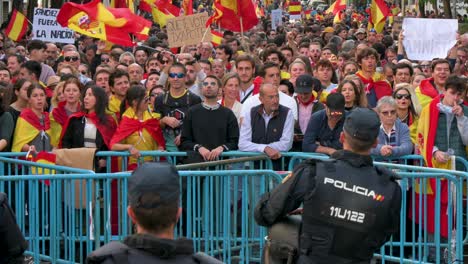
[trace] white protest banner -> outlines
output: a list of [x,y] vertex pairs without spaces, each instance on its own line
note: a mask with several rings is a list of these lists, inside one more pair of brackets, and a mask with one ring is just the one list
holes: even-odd
[[271,25],[273,30],[276,30],[277,27],[282,25],[282,11],[281,9],[271,10]]
[[34,8],[33,25],[33,39],[38,39],[44,41],[50,42],[67,43],[74,43],[74,33],[72,30],[63,27],[57,23],[56,19],[59,9],[45,8]]
[[173,18],[167,20],[166,30],[167,28],[168,42],[170,47],[181,47],[187,45],[191,45],[200,43],[203,37],[203,42],[211,42],[212,36],[209,29],[207,33],[205,24],[208,19],[208,15],[205,11],[205,13],[191,15],[189,16],[182,16]]
[[458,23],[456,19],[433,19],[411,18],[404,18],[402,27],[404,36],[403,45],[409,59],[414,60],[431,60],[434,58],[446,58],[450,49],[456,44],[456,36],[458,28]]

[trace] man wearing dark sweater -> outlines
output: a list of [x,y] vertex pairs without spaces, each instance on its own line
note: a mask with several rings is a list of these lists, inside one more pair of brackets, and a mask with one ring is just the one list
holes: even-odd
[[216,77],[212,75],[208,75],[202,83],[202,94],[205,98],[205,102],[191,107],[183,124],[181,140],[181,150],[192,151],[199,154],[199,157],[206,161],[216,160],[222,152],[237,149],[239,137],[239,129],[236,117],[231,110],[217,103],[217,99],[218,91],[222,85],[220,80]]

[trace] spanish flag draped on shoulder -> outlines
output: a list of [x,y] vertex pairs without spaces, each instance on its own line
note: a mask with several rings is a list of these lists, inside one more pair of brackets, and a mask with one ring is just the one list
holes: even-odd
[[95,0],[85,4],[79,4],[68,2],[63,5],[57,16],[57,21],[61,26],[69,28],[81,34],[108,41],[117,44],[125,46],[134,46],[135,44],[132,39],[131,34],[140,40],[145,40],[148,38],[149,30],[151,26],[151,22],[139,16],[132,13],[130,9],[126,8],[106,8],[99,0]]
[[7,28],[5,30],[7,37],[14,41],[18,41],[21,40],[27,31],[28,25],[28,21],[26,17],[15,9],[13,9]]
[[210,17],[206,23],[207,28],[213,23],[217,23],[222,28],[236,32],[247,31],[251,29],[258,24],[259,20],[256,13],[256,9],[254,3],[250,0],[214,0],[213,5],[214,14]]

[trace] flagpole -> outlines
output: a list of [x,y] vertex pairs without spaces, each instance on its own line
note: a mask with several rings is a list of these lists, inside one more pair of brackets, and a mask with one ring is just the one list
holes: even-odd
[[210,29],[210,25],[209,27],[207,27],[203,35],[201,42],[204,42],[204,40],[209,29]]
[[241,45],[244,49],[244,41],[245,43],[244,38],[243,30],[244,32],[243,27],[243,20],[242,16],[240,16],[240,20],[241,34]]

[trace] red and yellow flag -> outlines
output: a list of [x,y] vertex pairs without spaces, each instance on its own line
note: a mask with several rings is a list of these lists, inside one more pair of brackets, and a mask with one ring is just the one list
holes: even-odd
[[57,16],[57,21],[61,26],[69,28],[79,33],[96,38],[125,46],[133,46],[135,45],[130,34],[134,35],[138,40],[144,40],[148,38],[149,30],[151,26],[151,22],[139,16],[134,14],[127,8],[107,8],[98,0],[93,1],[82,5],[68,2],[63,5]]
[[213,30],[211,30],[212,38],[211,43],[212,41],[213,46],[216,47],[220,45],[221,45],[223,38],[223,34],[220,32]]
[[21,40],[27,31],[28,25],[28,21],[26,17],[15,9],[13,9],[9,23],[6,29],[5,30],[7,37],[14,41],[18,41]]
[[[31,161],[39,164],[46,165],[56,165],[56,154],[42,151],[38,153],[37,154],[37,155],[32,157]],[[46,166],[42,166],[40,165],[38,166],[31,166],[31,171],[29,172],[33,175],[41,175],[54,174],[56,173],[55,169],[45,168],[44,167]],[[46,180],[42,182],[49,187],[50,184],[50,180]]]
[[109,7],[114,8],[129,8],[132,13],[136,13],[135,12],[134,0],[111,0]]
[[[151,10],[153,18],[153,21],[157,23],[162,27],[166,25],[167,24],[167,20],[171,18],[178,17],[180,14],[180,8],[174,5],[168,0],[156,0],[153,5]],[[143,1],[147,1],[149,0],[145,0]]]
[[193,13],[193,0],[183,0],[182,4],[183,12],[184,10],[184,15],[192,15]]
[[303,13],[305,14],[305,17],[308,21],[311,17],[311,11],[313,10],[307,10]]
[[25,108],[21,113],[17,121],[14,134],[12,146],[12,152],[21,152],[24,145],[26,144],[30,144],[38,135],[42,137],[50,137],[51,133],[50,121],[48,113],[43,113],[44,121],[45,122],[41,123],[36,115],[30,108]]
[[289,14],[292,15],[300,15],[302,10],[302,6],[300,2],[290,2],[288,9]]
[[333,24],[337,24],[341,23],[342,19],[344,14],[341,11],[336,14],[335,15],[333,20]]
[[341,11],[345,9],[346,9],[346,0],[337,0],[323,13],[327,14],[332,13],[335,15]]
[[387,6],[383,0],[372,0],[372,2],[370,8],[370,14],[368,28],[374,28],[378,34],[382,32],[385,25],[386,19],[389,16],[390,12],[389,8]]
[[[214,0],[213,7],[214,13],[208,20],[206,24],[207,27],[214,23],[218,23],[222,28],[236,32],[247,31],[249,30],[258,24],[259,20],[256,14],[255,7],[254,3],[250,0],[240,0],[236,1],[230,0]],[[240,25],[242,20],[242,26]]]

